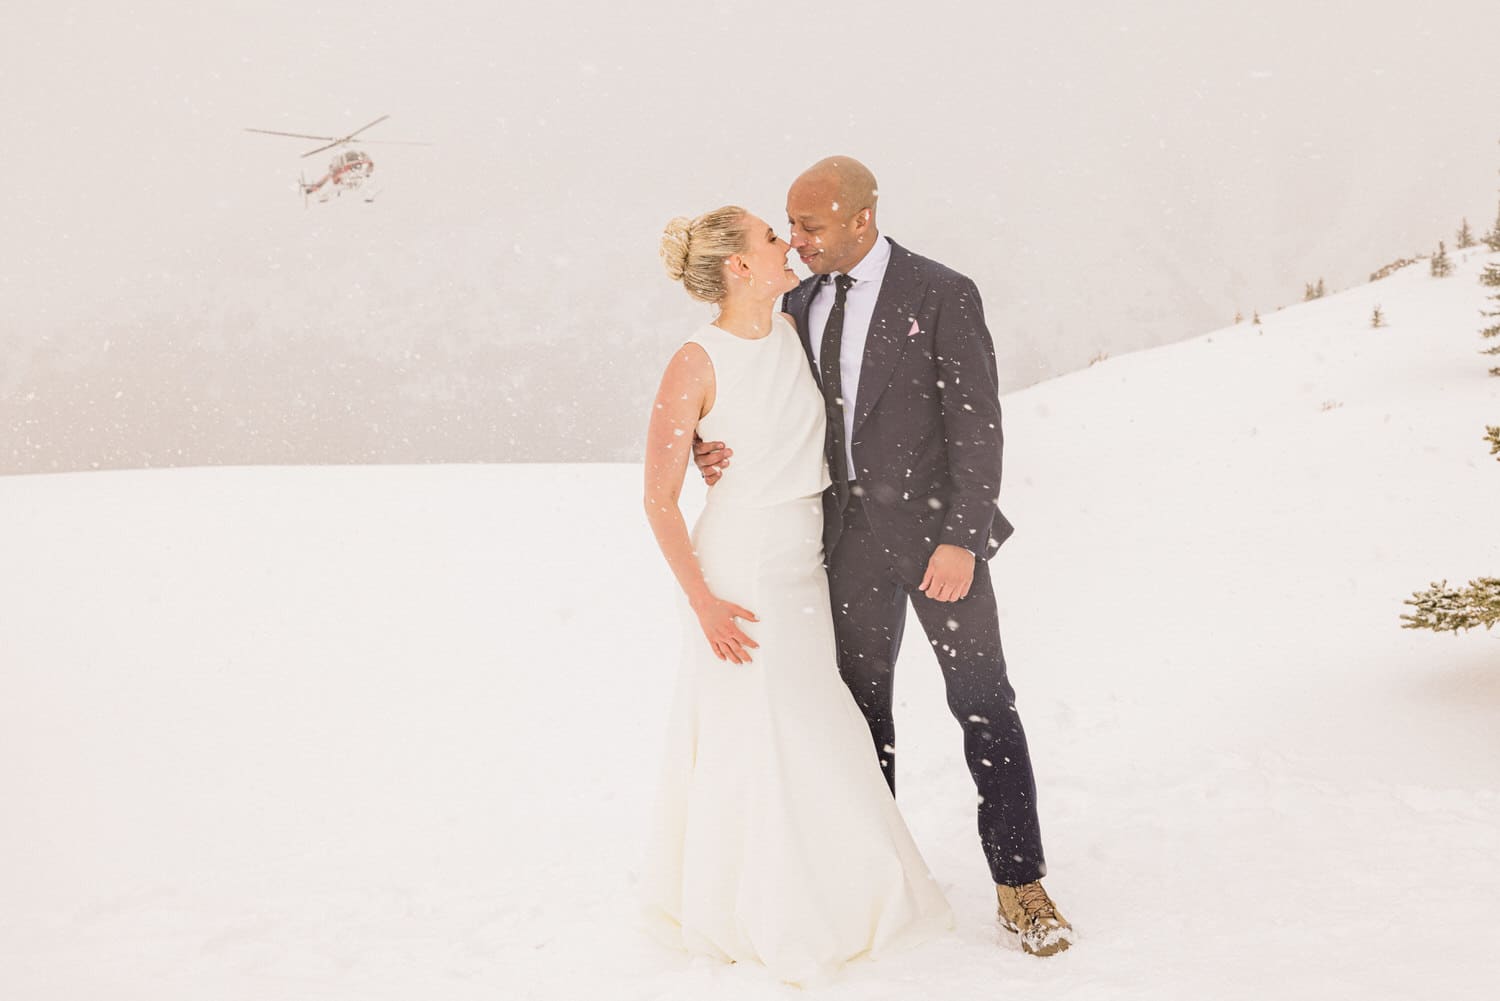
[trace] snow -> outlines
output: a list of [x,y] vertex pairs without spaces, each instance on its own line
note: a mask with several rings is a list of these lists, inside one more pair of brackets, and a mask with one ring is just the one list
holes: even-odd
[[[637,465],[206,468],[0,478],[0,804],[0,997],[148,999],[742,999],[795,996],[756,972],[665,953],[635,929],[631,900],[678,641],[669,577],[641,517]],[[1500,473],[1481,436],[1500,416],[1500,385],[1477,352],[1480,252],[1464,251],[1446,280],[1418,268],[1179,344],[1110,360],[1006,397],[1005,512],[1019,527],[994,564],[1008,657],[1035,758],[1052,893],[1080,933],[1068,954],[1037,961],[1000,942],[972,820],[973,794],[931,651],[912,622],[898,675],[902,809],[960,919],[946,940],[877,964],[856,965],[816,995],[833,999],[1488,998],[1500,979],[1500,753],[1500,637],[1480,632],[1451,637],[1399,629],[1402,598],[1431,581],[1500,573],[1494,518]],[[1377,302],[1391,325],[1368,328]]]

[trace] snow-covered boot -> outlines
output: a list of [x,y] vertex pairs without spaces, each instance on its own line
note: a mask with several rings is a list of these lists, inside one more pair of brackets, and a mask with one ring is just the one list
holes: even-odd
[[1049,956],[1068,948],[1073,942],[1073,927],[1058,911],[1039,881],[1017,886],[997,885],[998,915],[1001,925],[1007,930],[1018,935],[1023,950],[1029,954],[1039,956]]

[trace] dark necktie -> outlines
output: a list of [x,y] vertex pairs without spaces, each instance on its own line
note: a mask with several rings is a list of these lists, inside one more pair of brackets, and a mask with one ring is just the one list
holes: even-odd
[[822,334],[819,366],[827,416],[827,440],[830,457],[830,471],[841,503],[848,494],[849,474],[847,467],[843,399],[841,381],[841,346],[847,293],[854,281],[850,276],[840,274],[834,280],[836,287],[835,299]]

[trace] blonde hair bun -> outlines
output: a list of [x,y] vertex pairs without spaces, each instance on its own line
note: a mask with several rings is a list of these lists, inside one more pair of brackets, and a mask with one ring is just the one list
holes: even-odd
[[675,281],[679,281],[693,298],[709,303],[720,303],[726,294],[723,264],[730,255],[743,252],[748,248],[743,225],[745,210],[737,206],[725,206],[693,218],[676,217],[666,225],[660,241],[660,255],[668,276]]
[[668,276],[674,281],[682,281],[688,260],[691,234],[692,219],[684,216],[678,216],[669,221],[664,230],[660,243],[660,255]]

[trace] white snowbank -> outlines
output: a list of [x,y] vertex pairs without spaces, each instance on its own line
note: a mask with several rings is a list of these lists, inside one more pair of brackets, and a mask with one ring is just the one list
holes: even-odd
[[[663,953],[633,927],[632,889],[678,640],[667,576],[642,520],[634,466],[203,469],[0,479],[0,996],[9,999],[753,998],[793,995],[756,974]],[[1041,962],[998,944],[959,743],[927,647],[913,622],[899,673],[902,808],[961,920],[948,940],[884,963],[856,966],[820,996],[844,999],[1477,998],[1500,984],[1500,745],[1500,637],[1401,631],[1402,598],[1432,580],[1500,573],[1500,465],[1486,454],[1482,426],[1500,422],[1500,386],[1476,352],[1479,253],[1467,253],[1453,279],[1431,280],[1421,268],[1182,344],[1133,355],[1006,397],[1006,511],[1020,530],[995,563],[1007,652],[1036,761],[1053,894],[1082,936],[1072,952]],[[1391,326],[1368,329],[1377,301]]]

